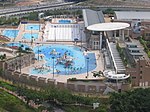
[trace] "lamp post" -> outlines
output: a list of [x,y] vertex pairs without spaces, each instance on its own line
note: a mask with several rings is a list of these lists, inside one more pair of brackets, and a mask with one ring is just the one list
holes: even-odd
[[81,34],[81,51],[82,49],[82,29],[83,31],[82,27],[80,30]]
[[39,33],[40,31],[40,18],[39,20]]
[[39,43],[37,43],[38,47],[38,62],[39,60]]
[[56,26],[54,26],[54,34],[55,32],[54,37],[55,35],[54,39],[55,38],[54,40],[56,44]]
[[64,67],[65,71],[65,75],[67,75],[66,70],[66,66]]
[[54,78],[54,59],[55,57],[54,56],[52,57],[53,61],[53,80]]
[[13,42],[11,48],[12,46],[12,53],[14,51],[13,48],[14,44]]
[[88,71],[89,67],[89,57],[85,58],[87,59],[87,79],[89,75]]
[[31,28],[31,38],[32,36],[32,31],[33,27],[29,27]]
[[19,41],[20,46],[19,49],[19,54],[20,62],[19,67],[20,65],[19,69],[20,67],[20,74],[21,72],[21,54],[22,50],[21,45],[21,41]]
[[32,31],[33,27],[29,27],[31,28],[31,39],[32,37]]
[[16,37],[12,40],[14,41],[17,36],[17,30],[15,30],[14,37]]
[[47,40],[48,38],[49,30],[48,32],[47,30]]

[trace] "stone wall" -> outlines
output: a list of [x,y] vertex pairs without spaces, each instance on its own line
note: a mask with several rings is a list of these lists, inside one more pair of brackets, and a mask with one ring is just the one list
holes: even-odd
[[[82,83],[84,84],[73,83],[67,82],[68,83],[56,82],[56,81],[52,79],[48,79],[41,77],[31,75],[22,73],[22,74],[19,72],[15,72],[11,70],[6,71],[3,75],[2,74],[3,78],[4,78],[15,83],[23,85],[36,87],[45,88],[52,86],[55,86],[61,89],[67,89],[74,92],[89,93],[89,94],[92,93],[98,93],[103,94],[103,93],[107,87],[109,85],[104,84],[104,83],[100,85],[90,83],[90,85],[85,83],[86,84]],[[121,91],[126,91],[130,89],[130,85],[128,84],[123,84],[121,89],[123,90]],[[115,90],[117,90],[116,84],[115,84],[111,86],[109,86],[109,87]]]
[[19,57],[15,57],[7,60],[6,59],[4,63],[4,61],[0,61],[0,65],[3,65],[2,69],[8,69],[16,71],[14,70],[20,70],[18,69],[26,67],[35,62],[36,61],[32,59],[36,56],[35,55],[34,53],[29,53],[27,54],[23,54],[23,55]]
[[[55,79],[49,79],[32,75],[18,72],[17,69],[20,69],[19,66],[21,60],[21,68],[29,66],[32,63],[34,63],[33,57],[34,59],[35,55],[34,53],[29,53],[31,54],[27,54],[20,56],[22,57],[17,57],[10,59],[12,60],[2,61],[0,62],[1,68],[3,65],[3,70],[4,70],[2,74],[0,74],[0,75],[2,78],[13,82],[13,83],[25,86],[31,86],[39,88],[46,88],[52,86],[56,86],[58,88],[63,89],[67,89],[74,92],[89,93],[89,94],[98,93],[102,94],[109,85],[104,83],[104,82],[99,83],[94,82],[80,81],[79,82],[73,81],[67,81],[67,83],[60,82],[56,82]],[[128,85],[126,84],[127,85],[122,85],[122,91],[130,89]],[[117,90],[115,83],[112,87],[112,89]]]

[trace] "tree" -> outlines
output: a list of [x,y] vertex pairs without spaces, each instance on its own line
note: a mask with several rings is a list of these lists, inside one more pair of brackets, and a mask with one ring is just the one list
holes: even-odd
[[110,8],[109,8],[105,10],[104,13],[105,14],[114,15],[114,10]]
[[111,112],[149,112],[150,108],[150,89],[148,88],[146,89],[138,89],[131,91],[120,93],[115,93],[111,94],[110,101],[110,106],[111,104],[110,108]]
[[2,60],[6,59],[6,54],[2,54],[4,55],[0,55],[0,60]]
[[33,12],[29,14],[28,19],[31,20],[38,20],[38,13],[37,12]]

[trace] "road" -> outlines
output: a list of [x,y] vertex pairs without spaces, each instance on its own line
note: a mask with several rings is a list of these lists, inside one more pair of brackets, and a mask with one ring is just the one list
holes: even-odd
[[[40,5],[30,6],[18,7],[14,8],[2,9],[0,11],[0,17],[6,16],[21,15],[33,12],[42,12],[50,10],[60,10],[64,9],[67,10],[82,9],[92,8],[93,6],[84,6],[76,5],[76,3],[74,2],[57,2],[59,3],[47,4]],[[101,10],[105,10],[109,8],[113,9],[114,10],[130,10],[135,11],[133,10],[140,11],[150,11],[150,7],[135,6],[131,6],[115,5],[101,5],[99,6],[95,6],[97,8]]]

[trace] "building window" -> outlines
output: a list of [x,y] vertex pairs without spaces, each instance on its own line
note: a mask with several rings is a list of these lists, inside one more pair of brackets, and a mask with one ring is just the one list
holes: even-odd
[[142,79],[142,76],[140,76],[140,79]]
[[132,76],[132,79],[136,79],[136,77],[134,76]]
[[142,71],[140,71],[140,74],[142,74]]
[[142,68],[144,66],[139,66]]

